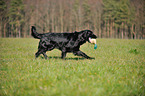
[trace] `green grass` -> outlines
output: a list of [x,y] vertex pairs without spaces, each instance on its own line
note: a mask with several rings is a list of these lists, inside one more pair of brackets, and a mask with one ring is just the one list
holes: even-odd
[[81,46],[81,50],[90,56],[95,58],[95,60],[88,60],[81,57],[75,56],[69,52],[65,60],[60,59],[61,53],[58,49],[46,53],[51,59],[45,60],[42,55],[36,60],[34,55],[37,50],[39,40],[28,38],[23,39],[1,38],[0,41],[0,94],[1,96],[5,95],[10,96],[114,96],[112,95],[119,96],[144,96],[145,92],[145,40],[131,40],[109,39],[98,39],[97,44],[98,48],[94,51],[94,45],[87,43]]

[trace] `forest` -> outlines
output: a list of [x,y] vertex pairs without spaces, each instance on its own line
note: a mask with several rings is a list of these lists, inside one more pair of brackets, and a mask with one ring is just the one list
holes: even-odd
[[59,32],[57,33],[66,32],[70,32],[79,31],[87,29],[91,30],[100,38],[109,38],[130,39],[145,39],[145,5],[145,1],[143,0],[0,0],[0,37],[21,38],[27,38],[31,37],[31,26],[36,26],[37,30],[37,32],[41,33],[50,32]]

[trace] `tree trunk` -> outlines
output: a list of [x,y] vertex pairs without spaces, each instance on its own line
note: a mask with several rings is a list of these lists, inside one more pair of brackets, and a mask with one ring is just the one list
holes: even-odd
[[98,21],[99,25],[99,28],[98,26],[99,30],[99,37],[102,38],[101,32],[102,34],[101,30],[102,32],[101,23],[101,14],[99,12],[99,20],[98,18],[99,22]]
[[136,27],[135,25],[134,37],[135,40],[136,38]]
[[0,37],[2,37],[2,25],[0,25]]
[[21,38],[20,26],[18,30],[19,32],[19,38]]
[[54,29],[54,8],[55,8],[53,4],[52,6],[54,7],[52,7],[51,20],[52,20],[51,24],[51,28],[52,30],[50,31],[55,32]]
[[127,34],[127,33],[129,29],[130,28],[126,25],[128,24],[123,25],[125,26],[125,33],[124,31],[125,35],[125,39],[128,39]]
[[29,28],[29,37],[31,37],[31,25]]
[[122,29],[122,40],[123,38],[123,34],[124,36],[123,31],[123,21],[121,25],[122,25],[122,27],[121,29],[120,27],[120,32],[121,30]]
[[81,27],[82,28],[81,24],[82,26],[82,17],[81,6],[79,6],[78,15],[80,16],[78,17],[79,21],[78,24],[79,22],[79,26],[78,26],[80,31]]
[[113,20],[112,28],[113,26],[112,31],[112,37],[115,38],[115,31],[114,22]]
[[63,10],[62,6],[63,6],[61,1],[59,1],[60,10],[59,8],[60,12],[60,24],[61,32],[63,32]]
[[106,37],[106,19],[105,22],[103,33],[103,37]]
[[4,37],[6,37],[6,29],[5,31],[6,27],[6,23],[4,23]]
[[60,24],[61,28],[61,32],[63,32],[63,15],[62,14],[64,13],[61,13],[61,18],[60,16],[61,20],[61,26]]
[[11,37],[13,37],[13,32],[14,30],[13,25],[12,23],[11,33]]
[[112,38],[112,32],[113,34],[112,30],[112,25],[113,27],[112,22],[111,20],[110,25],[110,38]]
[[16,27],[16,33],[15,31],[16,36],[14,37],[19,37],[18,27]]
[[118,27],[115,27],[115,32],[116,38],[119,38],[118,33]]
[[131,31],[131,39],[133,39],[133,32],[134,34],[133,28],[134,24],[132,24]]
[[107,36],[109,39],[109,19],[108,21],[107,24],[108,22],[107,27]]

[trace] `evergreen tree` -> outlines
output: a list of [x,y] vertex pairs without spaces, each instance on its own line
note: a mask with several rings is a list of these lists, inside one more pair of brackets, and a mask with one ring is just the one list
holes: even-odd
[[4,17],[5,13],[7,7],[5,2],[6,1],[2,0],[0,2],[0,16],[2,21],[2,17]]
[[[104,4],[104,10],[103,19],[105,23],[105,26],[107,30],[107,33],[109,33],[109,21],[114,21],[114,26],[118,29],[117,32],[118,34],[119,32],[118,36],[124,38],[124,35],[127,36],[128,27],[130,27],[133,22],[134,18],[134,9],[135,8],[131,7],[130,2],[129,0],[120,0],[122,1],[114,0],[103,0]],[[108,24],[106,24],[107,21]]]
[[21,26],[24,22],[24,6],[22,0],[12,0],[10,3],[10,7],[8,17],[9,15],[9,22],[11,26],[11,29],[13,30],[10,30],[14,32],[15,36],[20,37],[21,37],[22,32],[21,34],[22,27]]
[[112,31],[114,30],[111,28],[115,27],[113,25],[115,21],[115,17],[114,16],[116,13],[117,9],[117,5],[118,1],[114,0],[103,0],[104,3],[103,4],[104,8],[103,9],[104,13],[103,11],[103,16],[102,16],[104,24],[104,35],[105,33],[107,38],[108,36],[108,38],[113,36],[111,35],[115,33],[111,32]]
[[[59,32],[71,32],[77,30],[79,31],[88,28],[93,31],[96,32],[99,37],[108,38],[112,37],[117,38],[135,38],[133,39],[140,38],[144,38],[145,36],[145,31],[144,33],[145,25],[145,11],[144,13],[145,5],[144,0],[37,0],[34,2],[35,0],[0,0],[0,32],[0,37],[12,36],[17,37],[22,37],[26,36],[30,38],[31,34],[30,26],[35,25],[38,27],[38,31],[41,32],[46,32],[50,31]],[[24,7],[24,3],[25,5],[27,7]],[[21,30],[26,30],[22,33],[23,31]]]
[[85,0],[82,6],[83,8],[83,23],[85,26],[85,27],[89,28],[91,26],[92,22],[91,18],[92,14],[90,6],[88,3],[88,0]]
[[0,32],[4,31],[3,32],[3,33],[4,34],[0,33],[0,38],[2,36],[6,37],[6,30],[5,32],[6,27],[6,23],[7,19],[6,15],[7,11],[6,13],[7,9],[7,6],[4,0],[1,0],[0,3]]
[[118,4],[116,13],[114,17],[115,19],[115,23],[118,27],[120,30],[122,39],[124,38],[124,34],[126,38],[127,34],[130,34],[126,32],[128,32],[128,27],[130,27],[133,22],[134,18],[134,8],[130,6],[130,1],[128,0],[121,0]]

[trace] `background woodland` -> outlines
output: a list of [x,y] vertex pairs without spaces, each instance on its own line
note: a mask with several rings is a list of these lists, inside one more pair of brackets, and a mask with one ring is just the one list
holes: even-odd
[[37,30],[37,32],[41,33],[50,32],[70,32],[79,31],[87,29],[91,30],[100,38],[111,38],[132,39],[141,39],[145,38],[145,11],[145,1],[143,0],[0,0],[0,37],[31,37],[31,31],[30,29],[32,25],[36,26]]

